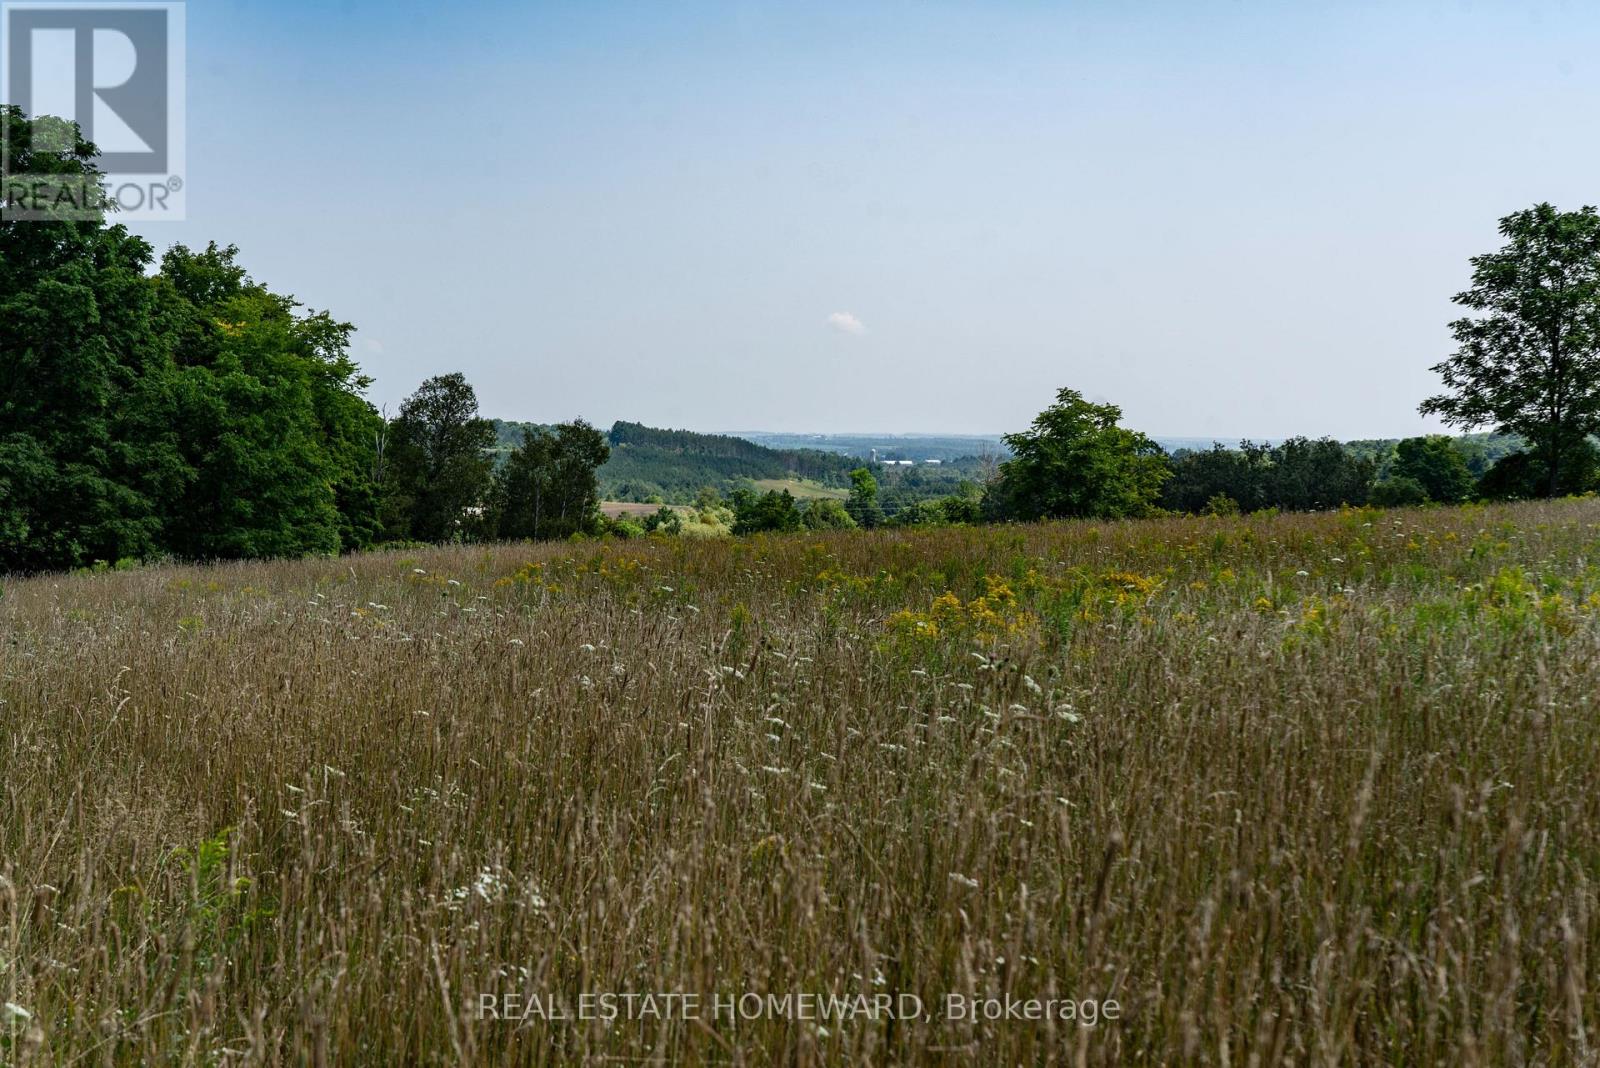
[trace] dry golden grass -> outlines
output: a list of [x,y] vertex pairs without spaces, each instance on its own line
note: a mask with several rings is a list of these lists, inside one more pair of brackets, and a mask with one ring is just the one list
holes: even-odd
[[[0,1002],[0,1063],[19,1063],[712,1063],[1593,1064],[1600,1039],[1600,725],[1594,698],[1600,629],[1600,503],[1576,501],[1502,508],[567,546],[506,546],[10,581],[0,602]],[[544,994],[575,1010],[582,992],[750,992],[917,993],[924,1019],[503,1022],[478,1018],[482,994]],[[939,1017],[946,991],[1119,1001],[1119,1020],[954,1022]]]

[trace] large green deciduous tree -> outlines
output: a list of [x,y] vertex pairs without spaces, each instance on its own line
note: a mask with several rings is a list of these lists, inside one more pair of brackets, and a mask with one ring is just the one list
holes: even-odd
[[1030,430],[1005,436],[1005,441],[1014,457],[1001,465],[990,508],[1004,518],[1024,520],[1067,517],[1122,518],[1148,515],[1154,508],[1169,470],[1164,451],[1144,434],[1118,426],[1122,411],[1113,404],[1093,405],[1075,390],[1062,388],[1055,403],[1036,418]]
[[[148,555],[159,549],[162,500],[176,492],[188,476],[168,424],[173,368],[152,321],[153,297],[145,271],[152,257],[149,244],[100,218],[17,221],[0,206],[0,571],[54,569]],[[0,122],[14,172],[58,175],[81,181],[97,181],[94,146],[83,142],[72,125],[56,123],[53,137],[34,137],[35,126],[15,107],[5,107]]]
[[284,557],[352,549],[371,544],[377,532],[376,500],[371,483],[380,418],[363,395],[369,383],[347,354],[352,327],[323,313],[299,314],[297,302],[252,281],[236,261],[237,249],[212,245],[198,253],[177,245],[164,256],[157,284],[163,302],[162,322],[171,336],[181,379],[173,414],[194,476],[173,508],[165,541],[176,554],[191,558]]
[[563,538],[592,529],[598,515],[598,468],[607,460],[610,450],[602,433],[588,423],[578,420],[557,426],[553,432],[542,428],[526,428],[521,446],[513,452],[495,478],[493,524],[498,537],[543,540]]
[[402,403],[399,414],[387,427],[381,461],[386,532],[391,537],[441,542],[476,533],[490,493],[493,461],[486,453],[497,441],[492,421],[480,417],[475,391],[460,372],[430,378]]
[[780,491],[768,491],[760,495],[741,489],[734,492],[732,498],[735,514],[735,521],[732,531],[736,536],[766,532],[785,533],[801,530],[802,515],[792,494],[787,489]]
[[1475,481],[1462,454],[1450,437],[1443,435],[1430,435],[1405,439],[1397,443],[1391,478],[1414,480],[1425,492],[1429,500],[1440,503],[1459,503],[1472,494]]
[[1494,425],[1500,432],[1519,434],[1532,445],[1530,458],[1546,496],[1580,488],[1569,477],[1589,436],[1600,430],[1600,213],[1592,206],[1564,213],[1547,203],[1502,218],[1499,229],[1507,244],[1497,251],[1472,258],[1472,285],[1453,300],[1476,314],[1450,324],[1458,348],[1455,354],[1433,368],[1442,377],[1446,391],[1421,403],[1421,412],[1440,416],[1449,424],[1466,428]]
[[[324,314],[299,314],[297,303],[249,280],[231,248],[171,249],[152,278],[150,245],[98,216],[64,215],[44,220],[17,221],[0,202],[0,570],[45,570],[168,554],[193,558],[283,556],[354,548],[371,543],[377,508],[370,486],[379,418],[362,395],[368,383],[348,356],[349,327]],[[99,182],[94,149],[70,123],[27,119],[15,108],[5,108],[0,126],[14,173],[61,175],[68,182]]]

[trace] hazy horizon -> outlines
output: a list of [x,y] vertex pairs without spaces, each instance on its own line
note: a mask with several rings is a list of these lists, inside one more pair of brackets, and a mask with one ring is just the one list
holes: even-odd
[[1024,428],[1063,385],[1122,407],[1127,424],[1157,436],[1395,438],[1440,428],[1415,409],[1439,384],[1427,368],[1450,354],[1451,296],[1467,284],[1469,256],[1497,247],[1497,218],[1545,199],[1569,209],[1600,200],[1593,103],[1600,93],[1600,12],[1563,5],[1369,5],[1310,10],[1265,5],[844,5],[432,5],[224,1],[189,5],[189,221],[135,227],[155,244],[233,242],[257,279],[358,325],[355,354],[376,382],[370,397],[390,411],[429,374],[463,370],[495,417],[711,428],[737,423],[782,432],[1000,433]]

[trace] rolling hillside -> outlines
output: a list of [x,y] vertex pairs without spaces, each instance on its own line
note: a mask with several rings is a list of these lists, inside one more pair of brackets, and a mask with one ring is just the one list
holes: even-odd
[[[638,423],[619,421],[606,434],[612,449],[611,459],[599,470],[601,498],[616,501],[643,501],[655,495],[670,503],[690,503],[701,489],[709,486],[723,493],[745,482],[794,480],[826,490],[847,488],[849,472],[861,462],[843,455],[812,449],[766,447],[734,436],[652,428]],[[494,419],[498,453],[505,455],[521,442],[524,427],[537,425]]]
[[608,435],[613,450],[610,460],[599,470],[603,495],[615,500],[640,500],[655,494],[669,501],[688,501],[706,485],[724,491],[743,481],[796,478],[835,487],[847,485],[849,472],[860,462],[844,456],[806,449],[772,449],[735,437],[647,427],[637,423],[616,422]]

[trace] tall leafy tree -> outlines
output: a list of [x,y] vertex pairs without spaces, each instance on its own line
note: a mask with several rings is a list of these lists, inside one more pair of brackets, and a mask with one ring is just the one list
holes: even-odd
[[1475,481],[1465,459],[1450,437],[1443,435],[1430,435],[1405,439],[1397,443],[1391,478],[1415,480],[1431,501],[1442,503],[1457,503],[1466,499],[1473,491]]
[[180,555],[196,558],[269,557],[335,552],[370,544],[377,527],[372,473],[378,417],[363,395],[369,383],[347,354],[351,327],[323,313],[299,314],[298,303],[253,281],[237,263],[237,248],[212,245],[198,253],[177,245],[165,255],[159,279],[164,325],[172,337],[181,377],[175,415],[194,476],[172,510],[166,541]]
[[[151,261],[151,247],[119,226],[106,226],[102,217],[17,221],[0,211],[0,469],[0,570],[46,570],[157,552],[163,500],[187,478],[168,420],[172,383],[171,362],[152,320],[153,296],[145,271]],[[83,141],[74,126],[55,120],[30,121],[16,107],[5,107],[1,124],[13,168],[19,173],[60,175],[65,181],[98,182],[94,146]]]
[[598,514],[598,470],[611,453],[603,434],[585,421],[579,420],[557,426],[553,432],[543,428],[525,428],[522,445],[513,452],[495,478],[494,525],[500,538],[556,539],[592,529]]
[[850,472],[851,488],[845,506],[846,511],[857,526],[870,529],[883,524],[884,512],[879,499],[879,486],[872,472],[867,467],[858,467]]
[[490,490],[493,461],[486,453],[496,442],[492,421],[480,417],[475,391],[460,372],[430,378],[403,402],[398,415],[387,427],[380,465],[387,536],[440,542],[475,533]]
[[1591,435],[1600,430],[1600,212],[1589,206],[1568,213],[1544,203],[1502,218],[1499,229],[1507,243],[1497,251],[1472,258],[1472,285],[1453,300],[1474,313],[1450,324],[1458,348],[1455,354],[1433,368],[1443,379],[1445,392],[1424,401],[1420,411],[1441,416],[1448,424],[1469,428],[1492,425],[1503,433],[1517,433],[1532,444],[1532,461],[1546,496],[1576,488],[1566,476]]
[[1027,520],[1064,517],[1118,518],[1143,516],[1153,511],[1170,470],[1162,448],[1144,434],[1118,426],[1122,410],[1112,404],[1094,405],[1073,389],[1062,388],[1054,403],[1037,417],[1029,430],[1004,437],[1014,457],[1001,465],[999,477],[990,489],[997,499],[989,507],[1005,518]]
[[736,491],[733,498],[735,521],[732,531],[735,536],[765,532],[787,533],[801,530],[803,518],[792,494],[786,489],[781,491],[769,491],[759,495],[746,490]]

